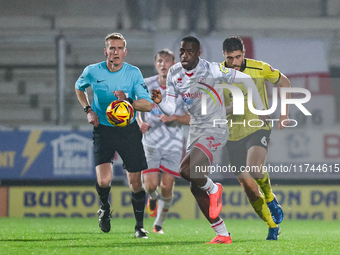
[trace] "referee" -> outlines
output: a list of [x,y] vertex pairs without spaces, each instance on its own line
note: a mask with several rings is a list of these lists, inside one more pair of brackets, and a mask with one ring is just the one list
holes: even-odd
[[[82,73],[76,82],[75,87],[76,95],[86,114],[88,122],[94,126],[93,131],[94,156],[97,179],[96,188],[101,201],[101,207],[98,211],[99,219],[99,226],[103,232],[109,232],[111,228],[110,222],[111,214],[110,204],[108,200],[113,176],[111,165],[112,160],[116,151],[117,151],[123,161],[124,167],[127,171],[127,176],[132,194],[132,203],[136,220],[135,233],[135,238],[148,238],[146,234],[148,233],[143,227],[143,223],[145,203],[145,192],[142,187],[141,176],[141,171],[148,168],[142,143],[142,134],[135,120],[131,124],[125,127],[115,127],[110,124],[106,117],[106,108],[113,100],[128,100],[136,111],[151,111],[152,107],[152,101],[140,70],[136,67],[123,61],[127,54],[126,42],[125,38],[119,33],[113,33],[106,36],[104,54],[106,57],[106,61],[87,66]],[[91,87],[93,91],[93,101],[91,106],[89,102],[86,91],[87,87]]]

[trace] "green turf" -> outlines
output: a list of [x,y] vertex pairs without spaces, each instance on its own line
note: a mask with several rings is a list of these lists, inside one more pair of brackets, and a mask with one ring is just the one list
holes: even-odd
[[[334,254],[340,253],[340,222],[306,221],[285,221],[281,224],[282,233],[278,241],[265,241],[267,233],[266,225],[261,220],[234,220],[226,221],[228,230],[232,233],[233,243],[228,245],[208,245],[203,243],[211,240],[215,235],[206,220],[166,220],[164,227],[165,235],[150,233],[148,240],[133,238],[134,223],[133,219],[112,219],[112,231],[106,234],[100,231],[97,224],[97,219],[34,219],[0,218],[0,254],[104,254],[189,254],[193,255],[202,254],[210,255],[215,254]],[[151,232],[153,221],[149,219],[145,221],[145,228]]]

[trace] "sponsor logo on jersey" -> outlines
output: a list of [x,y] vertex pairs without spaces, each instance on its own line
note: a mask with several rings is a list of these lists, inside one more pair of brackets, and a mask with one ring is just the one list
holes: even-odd
[[142,83],[141,86],[145,89],[147,93],[149,93],[148,89],[145,83]]
[[182,78],[178,78],[177,81],[177,83],[182,83]]
[[183,98],[184,103],[187,105],[191,105],[192,101],[190,98]]
[[152,114],[156,116],[162,115],[163,113],[158,107],[157,108],[153,108],[150,112]]
[[192,93],[188,92],[186,93],[182,93],[181,95],[183,99],[188,98],[194,99],[195,98],[201,98],[202,96],[202,92],[198,92]]
[[198,98],[202,98],[202,92],[198,92],[192,93],[189,92],[185,93],[181,93],[182,98],[185,103],[185,104],[190,105],[192,104],[193,100],[194,99]]

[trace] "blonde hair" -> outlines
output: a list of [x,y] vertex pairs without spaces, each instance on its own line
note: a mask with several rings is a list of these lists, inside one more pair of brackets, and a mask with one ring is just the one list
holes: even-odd
[[123,35],[119,33],[115,32],[114,33],[108,34],[105,38],[105,44],[107,47],[107,41],[109,40],[113,40],[118,39],[123,41],[124,43],[124,48],[126,48],[127,44],[127,43]]
[[158,56],[163,56],[161,57],[165,56],[163,57],[170,56],[174,62],[175,59],[175,56],[173,52],[170,50],[166,48],[161,50],[156,54],[155,58],[156,60]]

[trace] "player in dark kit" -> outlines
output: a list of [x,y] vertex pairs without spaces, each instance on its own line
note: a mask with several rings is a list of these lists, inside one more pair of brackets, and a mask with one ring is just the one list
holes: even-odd
[[[127,53],[125,37],[118,33],[113,33],[106,36],[104,53],[106,57],[106,61],[87,66],[75,84],[75,89],[77,97],[86,112],[88,122],[94,126],[93,133],[95,166],[97,178],[96,189],[101,201],[101,207],[98,211],[99,219],[99,226],[103,232],[109,232],[111,228],[110,220],[111,216],[111,209],[108,199],[111,187],[111,183],[113,175],[112,171],[111,162],[116,151],[121,156],[126,170],[132,197],[132,203],[136,220],[135,233],[135,238],[147,238],[147,232],[143,227],[143,223],[145,203],[145,192],[142,187],[141,175],[141,171],[147,169],[147,165],[143,147],[141,142],[142,134],[135,120],[129,125],[125,127],[115,127],[110,124],[106,117],[106,110],[108,105],[115,100],[128,100],[136,111],[151,111],[152,107],[152,102],[140,70],[136,67],[124,62],[124,59]],[[93,101],[91,107],[85,89],[91,86],[93,90]]]

